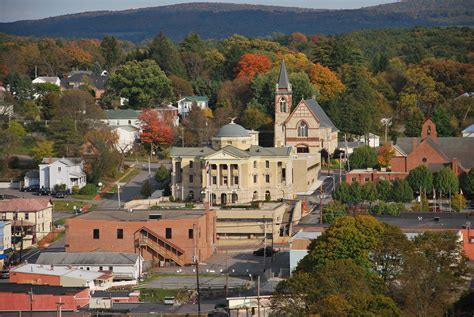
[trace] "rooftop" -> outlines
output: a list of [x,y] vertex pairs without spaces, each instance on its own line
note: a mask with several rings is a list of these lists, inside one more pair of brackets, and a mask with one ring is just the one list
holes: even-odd
[[304,100],[306,104],[320,120],[320,124],[322,127],[329,128],[334,132],[339,131],[337,128],[316,100],[312,99]]
[[44,76],[40,76],[36,78],[35,77],[34,81],[36,80],[40,80],[45,82],[48,83],[53,83],[53,84],[57,82],[59,79],[60,81],[59,77],[52,77]]
[[48,198],[15,198],[13,199],[0,201],[0,212],[11,212],[15,211],[26,212],[35,212],[43,210],[53,206]]
[[472,124],[466,128],[461,132],[465,133],[474,133],[474,124]]
[[[74,219],[101,220],[131,221],[144,221],[149,220],[149,215],[161,215],[162,219],[172,220],[175,219],[195,219],[205,215],[205,210],[201,209],[188,209],[183,210],[134,210],[131,212],[123,210],[96,210],[78,216]],[[158,219],[153,221],[159,221]]]
[[236,157],[246,158],[247,157],[282,157],[280,156],[286,157],[291,155],[292,147],[265,147],[254,145],[250,146],[249,150],[242,150],[231,145],[228,145],[223,148],[218,150],[213,149],[209,147],[172,147],[170,156],[174,157],[189,156],[205,158],[217,152],[222,151]]
[[291,86],[289,82],[288,75],[286,68],[286,66],[284,61],[283,59],[280,68],[279,76],[278,81],[278,89],[284,89],[288,90],[291,89]]
[[248,131],[243,127],[241,125],[237,124],[232,121],[232,122],[221,127],[217,132],[216,136],[219,137],[249,137],[250,135]]
[[106,266],[115,265],[133,265],[137,262],[138,255],[133,253],[109,252],[92,252],[80,253],[58,252],[42,252],[38,258],[35,264],[54,265],[102,265]]
[[83,162],[83,159],[79,157],[70,157],[66,158],[64,157],[62,158],[50,157],[48,158],[43,158],[41,163],[44,164],[52,164],[56,162],[57,161],[59,161],[63,163],[68,166],[72,166],[79,165]]
[[82,291],[87,288],[75,287],[69,287],[53,286],[45,285],[27,284],[5,283],[0,283],[0,292],[23,293],[25,294],[31,291],[35,294],[39,295],[40,294],[63,295],[74,295]]
[[180,100],[178,101],[186,100],[186,99],[190,101],[208,101],[208,97],[206,96],[185,96]]
[[105,110],[105,116],[108,120],[127,119],[137,119],[141,112],[142,111],[130,109],[119,109],[117,110]]
[[40,274],[44,275],[59,276],[63,276],[75,278],[80,278],[85,280],[90,281],[103,277],[104,273],[98,272],[94,272],[85,270],[77,269],[72,269],[65,267],[56,267],[51,265],[31,264],[23,264],[25,265],[18,266],[10,270],[11,272],[20,273]]

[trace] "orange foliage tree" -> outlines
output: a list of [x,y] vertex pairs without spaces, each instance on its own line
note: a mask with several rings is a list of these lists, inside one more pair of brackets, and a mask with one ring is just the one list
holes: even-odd
[[345,88],[344,84],[337,78],[336,74],[326,67],[318,63],[313,65],[310,74],[310,80],[320,93],[319,99],[322,101],[326,100],[330,98],[336,94],[343,91]]
[[395,153],[392,147],[389,143],[385,144],[379,148],[377,156],[377,160],[380,166],[385,167],[389,166],[391,158],[393,157]]
[[141,127],[142,131],[140,135],[141,141],[145,143],[150,144],[150,153],[158,149],[159,146],[171,144],[173,140],[173,130],[171,126],[163,120],[159,118],[157,111],[152,109],[145,109],[138,118],[142,121]]
[[236,78],[244,78],[249,80],[253,79],[256,75],[261,74],[267,72],[271,68],[272,64],[270,59],[267,55],[259,54],[247,53],[242,56],[237,65],[236,70]]

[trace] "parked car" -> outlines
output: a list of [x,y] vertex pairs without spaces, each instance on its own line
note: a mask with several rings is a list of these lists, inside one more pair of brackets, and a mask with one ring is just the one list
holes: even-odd
[[253,252],[254,255],[257,256],[264,256],[264,251],[265,250],[265,255],[267,257],[272,256],[272,255],[277,253],[278,252],[277,250],[272,248],[273,247],[266,247],[265,249],[261,248]]
[[45,188],[42,188],[38,190],[37,195],[40,196],[44,196],[51,195],[51,191],[50,190]]
[[25,192],[37,192],[39,189],[39,185],[33,185],[29,186],[23,187],[20,189],[20,191]]
[[163,299],[163,303],[166,305],[174,305],[175,303],[175,297],[164,297]]
[[67,193],[65,192],[60,191],[62,192],[56,192],[54,195],[55,198],[65,198],[67,195]]
[[0,271],[0,279],[9,279],[9,271],[7,270],[4,270]]

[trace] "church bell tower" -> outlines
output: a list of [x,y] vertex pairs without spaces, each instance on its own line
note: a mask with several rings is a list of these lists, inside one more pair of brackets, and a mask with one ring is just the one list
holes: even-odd
[[285,134],[286,134],[285,129],[284,122],[288,117],[291,111],[292,101],[292,88],[288,78],[288,74],[286,68],[285,62],[282,61],[279,74],[278,83],[276,84],[275,103],[275,109],[274,132],[274,147],[281,147],[286,145]]

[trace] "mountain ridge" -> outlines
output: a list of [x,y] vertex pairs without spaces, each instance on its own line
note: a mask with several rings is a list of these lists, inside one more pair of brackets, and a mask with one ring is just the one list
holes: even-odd
[[51,17],[38,20],[25,20],[14,22],[0,23],[0,32],[17,35],[30,36],[44,36],[74,38],[100,38],[106,35],[113,35],[123,39],[138,42],[152,37],[159,32],[163,32],[175,40],[181,39],[191,31],[197,32],[204,38],[222,38],[237,34],[253,37],[270,35],[275,32],[288,34],[294,32],[331,34],[348,32],[359,29],[390,28],[422,26],[474,26],[474,7],[471,8],[469,0],[409,0],[356,9],[333,10],[259,5],[197,2],[115,11],[92,11]]

